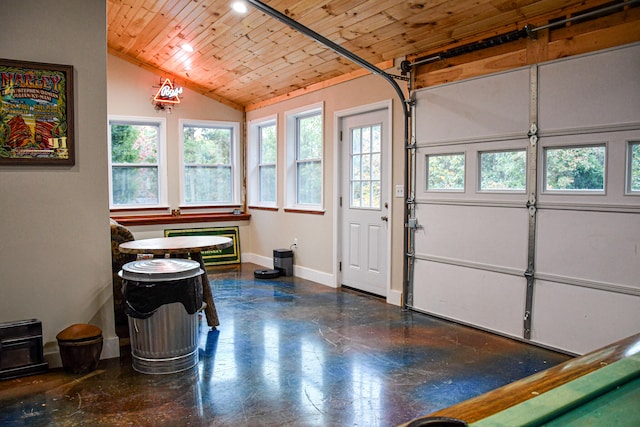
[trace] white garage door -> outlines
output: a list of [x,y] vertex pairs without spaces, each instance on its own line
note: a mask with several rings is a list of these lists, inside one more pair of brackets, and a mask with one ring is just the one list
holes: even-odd
[[415,214],[419,227],[416,231],[414,274],[409,305],[419,310],[517,338],[579,354],[640,331],[640,111],[640,45],[634,45],[422,90],[416,93],[416,161]]

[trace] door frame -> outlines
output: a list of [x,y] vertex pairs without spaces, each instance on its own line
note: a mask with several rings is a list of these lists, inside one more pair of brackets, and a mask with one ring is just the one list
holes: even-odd
[[334,112],[334,134],[333,138],[334,156],[333,162],[335,166],[333,176],[333,192],[334,196],[333,223],[333,251],[336,255],[334,259],[333,269],[334,285],[337,288],[341,287],[342,275],[339,267],[339,263],[342,257],[341,249],[343,232],[340,226],[342,217],[339,204],[340,190],[340,184],[343,176],[342,165],[342,151],[340,147],[340,131],[342,126],[341,121],[346,117],[386,109],[387,113],[388,127],[383,132],[386,137],[383,148],[387,154],[384,160],[388,173],[388,181],[386,198],[389,204],[388,215],[386,260],[388,261],[385,282],[387,303],[391,293],[391,271],[392,261],[391,256],[393,220],[393,193],[392,189],[393,165],[393,104],[392,99],[386,100]]

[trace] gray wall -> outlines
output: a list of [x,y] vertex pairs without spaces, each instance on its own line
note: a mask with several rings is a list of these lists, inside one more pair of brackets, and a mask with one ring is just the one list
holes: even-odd
[[107,166],[106,31],[106,1],[62,0],[47,2],[35,0],[4,0],[2,4],[2,35],[0,39],[0,58],[71,65],[75,72],[75,126],[76,164],[72,167],[0,166],[0,322],[36,318],[42,321],[46,355],[52,367],[59,363],[56,333],[73,323],[92,323],[102,328],[105,341],[103,357],[118,356],[118,347],[113,325],[112,281],[111,277]]

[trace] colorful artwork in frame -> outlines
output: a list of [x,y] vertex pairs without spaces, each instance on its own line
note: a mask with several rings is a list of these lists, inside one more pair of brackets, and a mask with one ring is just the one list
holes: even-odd
[[62,165],[71,166],[75,165],[73,89],[73,67],[69,65],[61,65],[0,59],[0,165]]
[[206,266],[214,266],[236,264],[240,264],[241,260],[240,253],[239,226],[228,226],[226,227],[194,228],[182,229],[164,229],[165,237],[180,236],[189,236],[210,235],[227,237],[231,238],[233,242],[232,246],[227,248],[207,251],[202,252],[203,260]]

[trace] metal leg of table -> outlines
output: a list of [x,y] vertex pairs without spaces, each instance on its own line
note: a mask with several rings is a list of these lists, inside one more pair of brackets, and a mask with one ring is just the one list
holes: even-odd
[[195,252],[190,254],[192,259],[199,262],[200,266],[204,272],[202,275],[203,297],[205,304],[206,302],[205,313],[206,317],[208,326],[212,328],[216,327],[220,324],[211,289],[208,277],[202,256],[200,252]]

